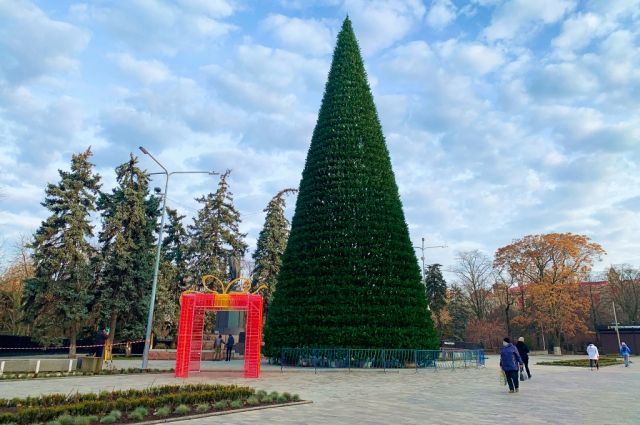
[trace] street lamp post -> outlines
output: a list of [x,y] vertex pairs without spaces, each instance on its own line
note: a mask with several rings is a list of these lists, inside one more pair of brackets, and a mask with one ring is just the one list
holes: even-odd
[[615,303],[612,299],[612,305],[614,318],[615,324],[616,336],[617,334],[618,347],[621,347],[621,343],[619,331],[619,327],[617,317],[615,305]]
[[144,154],[149,156],[152,160],[162,168],[163,172],[155,173],[150,174],[165,174],[165,188],[162,194],[163,199],[162,206],[162,210],[160,226],[157,245],[151,295],[147,323],[142,364],[142,369],[146,369],[148,365],[148,359],[150,347],[152,326],[155,304],[156,293],[162,242],[163,237],[164,223],[166,212],[167,193],[170,176],[174,174],[204,174],[213,175],[218,174],[212,171],[184,171],[170,172],[144,147],[140,146],[139,148]]
[[425,249],[440,248],[447,248],[447,245],[442,245],[430,246],[424,247],[425,239],[423,236],[421,239],[421,246],[414,246],[414,249],[420,249],[421,251],[421,256],[420,258],[422,262],[422,277],[423,283],[424,285],[425,273],[425,257],[424,253]]

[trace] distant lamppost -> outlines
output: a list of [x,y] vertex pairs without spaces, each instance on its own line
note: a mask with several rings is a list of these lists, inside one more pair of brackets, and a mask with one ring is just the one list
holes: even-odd
[[420,249],[421,251],[421,256],[420,258],[422,262],[422,279],[424,284],[425,276],[425,252],[424,254],[425,249],[440,248],[446,248],[449,246],[445,245],[426,246],[424,245],[425,241],[425,239],[423,236],[421,239],[421,246],[414,246],[414,249]]
[[212,171],[180,171],[170,172],[144,147],[140,146],[139,148],[144,154],[149,156],[152,160],[162,168],[163,172],[153,173],[149,175],[162,174],[166,176],[164,193],[160,194],[163,198],[161,219],[157,245],[150,303],[146,330],[145,341],[142,364],[142,370],[148,367],[148,359],[150,347],[152,327],[155,304],[156,293],[162,242],[163,237],[164,223],[166,212],[166,206],[168,186],[170,176],[174,174],[203,174],[214,175],[219,174]]
[[615,301],[612,300],[613,316],[614,314],[615,327],[617,338],[618,343],[618,347],[621,347],[621,341],[619,331],[619,326],[617,318],[616,310]]

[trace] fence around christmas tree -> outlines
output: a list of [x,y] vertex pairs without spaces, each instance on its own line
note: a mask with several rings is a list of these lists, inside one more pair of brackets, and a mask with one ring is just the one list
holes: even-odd
[[289,367],[296,367],[320,369],[417,369],[435,369],[477,368],[485,366],[485,355],[483,349],[467,350],[452,350],[448,349],[436,350],[384,349],[319,348],[283,348],[277,360],[282,369]]

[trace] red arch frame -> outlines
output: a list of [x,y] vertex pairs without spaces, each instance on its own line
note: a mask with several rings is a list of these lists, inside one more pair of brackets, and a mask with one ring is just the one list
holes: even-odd
[[244,373],[244,378],[258,378],[260,374],[260,356],[262,337],[263,315],[263,299],[261,295],[246,293],[232,293],[228,294],[210,293],[186,293],[181,296],[181,307],[178,334],[175,377],[187,378],[190,372],[195,371],[199,372],[202,352],[204,320],[204,314],[206,310],[225,311],[236,310],[247,311],[245,340]]

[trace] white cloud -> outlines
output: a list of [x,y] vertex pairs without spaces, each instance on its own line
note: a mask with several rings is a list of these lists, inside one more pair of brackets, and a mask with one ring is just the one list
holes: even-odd
[[282,44],[294,50],[303,52],[307,54],[320,56],[331,52],[333,47],[333,38],[330,30],[322,21],[313,19],[307,19],[293,18],[278,14],[270,14],[261,24],[264,29],[273,33]]
[[71,141],[83,127],[85,118],[81,102],[77,99],[67,95],[51,99],[44,98],[23,86],[18,86],[12,90],[8,89],[4,91],[0,90],[0,105],[6,108],[3,118],[13,121],[22,135],[20,139],[20,146],[35,145],[44,141],[59,146],[69,145]]
[[545,66],[539,71],[532,73],[532,88],[536,94],[556,99],[564,97],[571,97],[576,96],[580,97],[593,96],[600,87],[598,78],[586,67],[574,62],[561,62],[559,63],[552,63]]
[[329,70],[329,61],[325,59],[311,58],[295,53],[284,50],[256,44],[246,43],[237,47],[235,54],[236,63],[227,71],[240,74],[247,79],[253,81],[258,81],[268,87],[283,90],[318,90],[322,88]]
[[484,74],[493,71],[505,62],[503,55],[499,50],[476,42],[470,43],[464,43],[451,39],[438,45],[438,50],[441,56],[446,60],[453,60],[457,69],[470,69],[479,74]]
[[178,3],[187,9],[197,13],[205,13],[212,17],[221,18],[231,16],[235,11],[232,3],[225,0],[178,0]]
[[435,56],[429,44],[421,40],[407,43],[399,46],[385,56],[385,64],[397,72],[407,75],[413,75],[417,77],[423,77],[435,71],[437,64]]
[[575,0],[538,0],[534,1],[526,0],[508,0],[496,8],[492,18],[491,24],[484,30],[484,34],[488,40],[493,41],[502,39],[527,38],[531,36],[537,29],[536,27],[541,24],[551,24],[558,21],[575,7]]
[[548,166],[556,166],[564,164],[567,160],[566,156],[565,156],[559,152],[554,150],[546,154],[544,158],[543,163]]
[[[217,6],[206,7],[206,3],[198,1],[190,1],[187,8],[182,8],[172,3],[159,0],[130,0],[132,1],[109,3],[102,5],[90,5],[85,13],[87,23],[96,23],[135,50],[142,52],[157,52],[168,55],[175,55],[179,50],[190,49],[200,49],[211,43],[219,42],[237,27],[222,20],[234,13],[233,9],[218,8]],[[212,11],[219,10],[219,14]]]
[[426,12],[424,4],[419,0],[346,0],[344,7],[353,21],[354,30],[361,44],[361,48],[366,56],[386,48],[403,39],[423,18]]
[[171,71],[167,68],[165,64],[157,60],[140,60],[135,58],[129,54],[123,53],[111,55],[110,56],[121,70],[137,79],[144,84],[151,84],[164,81],[171,77]]
[[[639,198],[640,82],[639,5],[636,0],[597,2],[476,0],[463,7],[459,2],[332,0],[249,8],[241,2],[134,0],[127,2],[75,4],[69,8],[66,23],[64,7],[50,6],[41,10],[26,2],[0,2],[1,19],[0,55],[11,60],[0,62],[0,190],[6,194],[0,209],[1,230],[10,245],[12,234],[29,233],[47,213],[39,205],[46,182],[58,181],[57,169],[68,169],[70,154],[91,145],[107,191],[114,182],[113,169],[142,143],[172,169],[232,169],[232,187],[249,241],[254,241],[263,219],[262,209],[275,191],[298,184],[325,84],[338,20],[348,12],[366,56],[366,63],[411,233],[416,242],[424,235],[435,244],[448,243],[450,250],[433,250],[429,259],[450,265],[455,248],[472,247],[489,252],[521,235],[554,230],[585,232],[611,252],[611,260],[640,261],[640,214],[636,212]],[[173,180],[170,203],[191,218],[197,207],[192,198],[215,188],[216,178],[190,178]],[[454,25],[453,4],[465,25]],[[142,157],[143,166],[155,171],[155,163]],[[27,217],[18,228],[12,222],[15,216]]]
[[219,89],[224,89],[227,95],[234,95],[236,101],[241,101],[251,108],[266,111],[278,111],[289,110],[297,101],[296,95],[292,94],[282,95],[275,91],[268,90],[256,82],[242,78],[235,73],[226,71],[216,66],[212,65],[202,69],[208,73],[218,86]]
[[12,236],[16,236],[22,233],[32,233],[41,223],[43,219],[38,216],[26,211],[22,211],[17,213],[13,213],[5,211],[0,211],[0,228],[5,228]]
[[584,13],[569,18],[563,24],[562,33],[552,40],[552,45],[562,53],[576,51],[588,46],[592,39],[610,30],[610,26],[606,25],[598,15],[591,13]]
[[57,21],[50,18],[39,8],[27,1],[0,1],[0,51],[2,55],[0,62],[0,82],[3,78],[11,83],[21,83],[36,78],[53,71],[72,71],[80,68],[77,56],[86,46],[89,41],[90,37],[88,32],[65,22]]
[[442,29],[451,23],[456,17],[457,9],[451,0],[433,0],[426,18],[428,25],[436,29]]

